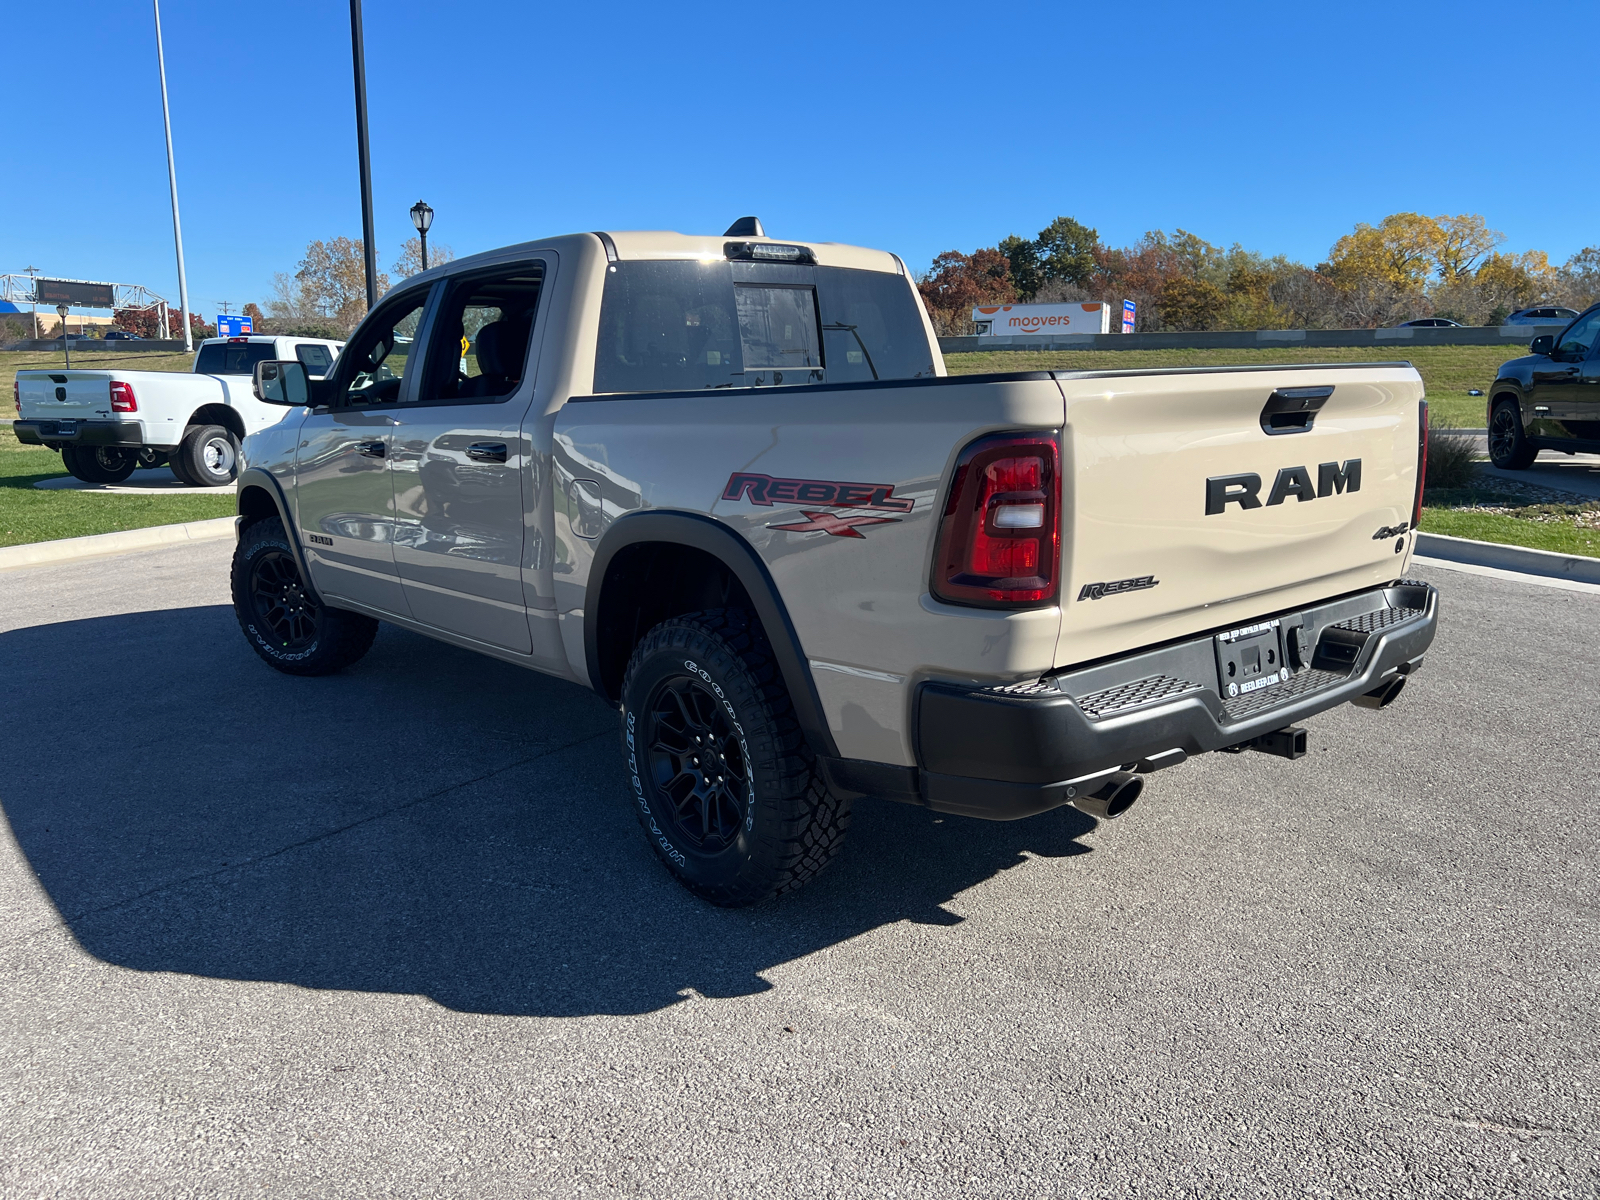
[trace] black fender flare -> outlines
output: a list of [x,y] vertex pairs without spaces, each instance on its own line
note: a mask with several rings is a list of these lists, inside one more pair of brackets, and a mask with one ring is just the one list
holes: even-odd
[[1526,389],[1522,381],[1513,377],[1497,377],[1486,394],[1486,427],[1492,424],[1494,408],[1504,399],[1509,398],[1517,410],[1519,421],[1526,436],[1531,423],[1530,412],[1528,406]]
[[246,492],[252,488],[264,491],[272,501],[282,522],[304,586],[311,599],[319,605],[323,603],[313,583],[308,561],[280,482],[273,474],[259,467],[251,467],[240,473],[236,481],[236,506],[239,512],[237,520],[239,531],[242,535],[244,516],[241,503]]
[[649,542],[685,545],[717,558],[734,574],[748,595],[770,643],[802,729],[818,755],[837,757],[838,753],[810,668],[796,631],[769,571],[749,542],[722,523],[701,514],[678,511],[648,510],[622,516],[601,536],[589,574],[584,603],[584,635],[586,664],[592,688],[604,697],[599,648],[599,620],[601,593],[611,562],[620,551],[632,545]]

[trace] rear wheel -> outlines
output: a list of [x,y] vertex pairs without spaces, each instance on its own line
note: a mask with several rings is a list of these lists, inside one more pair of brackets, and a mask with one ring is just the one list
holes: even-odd
[[188,427],[179,446],[171,454],[171,465],[175,475],[192,486],[220,487],[232,482],[237,475],[238,445],[230,431],[219,425],[197,425]]
[[1497,468],[1513,470],[1527,469],[1537,457],[1538,449],[1528,444],[1517,403],[1507,400],[1497,404],[1493,411],[1488,432],[1488,445],[1491,461]]
[[70,473],[81,480],[94,483],[117,483],[129,478],[138,463],[136,452],[119,447],[103,446],[64,446],[62,450],[63,461]]
[[310,676],[332,674],[356,662],[370,649],[380,623],[364,615],[326,607],[315,600],[306,587],[281,520],[272,517],[249,526],[242,534],[234,555],[231,577],[232,600],[242,632],[258,655],[275,668],[289,674]]
[[769,646],[753,616],[738,608],[691,613],[655,626],[635,649],[623,682],[624,749],[636,811],[650,843],[670,872],[689,890],[715,904],[732,907],[756,903],[805,883],[839,852],[849,820],[849,804],[829,793],[801,729]]

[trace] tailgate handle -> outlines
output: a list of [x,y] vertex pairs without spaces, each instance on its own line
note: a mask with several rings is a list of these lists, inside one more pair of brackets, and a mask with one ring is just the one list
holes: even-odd
[[1269,397],[1260,415],[1260,426],[1270,436],[1305,432],[1311,429],[1317,414],[1334,391],[1333,385],[1277,389]]

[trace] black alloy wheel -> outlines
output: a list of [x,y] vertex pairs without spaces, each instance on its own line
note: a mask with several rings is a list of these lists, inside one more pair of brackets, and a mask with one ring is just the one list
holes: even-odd
[[1495,407],[1492,414],[1487,439],[1490,458],[1494,466],[1501,469],[1522,470],[1531,465],[1537,455],[1537,449],[1528,444],[1517,405],[1513,402],[1505,401]]
[[644,737],[651,778],[659,794],[668,801],[666,816],[682,842],[705,854],[716,854],[733,844],[746,820],[752,799],[749,767],[738,737],[718,699],[702,680],[680,673],[659,682],[646,707]]
[[270,548],[256,557],[250,567],[249,592],[252,610],[260,624],[282,650],[292,653],[311,645],[316,641],[323,611],[320,605],[313,603],[306,594],[297,565],[289,554]]

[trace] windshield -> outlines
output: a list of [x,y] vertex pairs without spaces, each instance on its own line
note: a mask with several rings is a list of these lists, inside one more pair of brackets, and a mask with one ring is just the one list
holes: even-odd
[[274,360],[275,354],[275,344],[271,341],[255,343],[213,343],[201,347],[194,369],[195,373],[218,375],[252,375],[257,363]]

